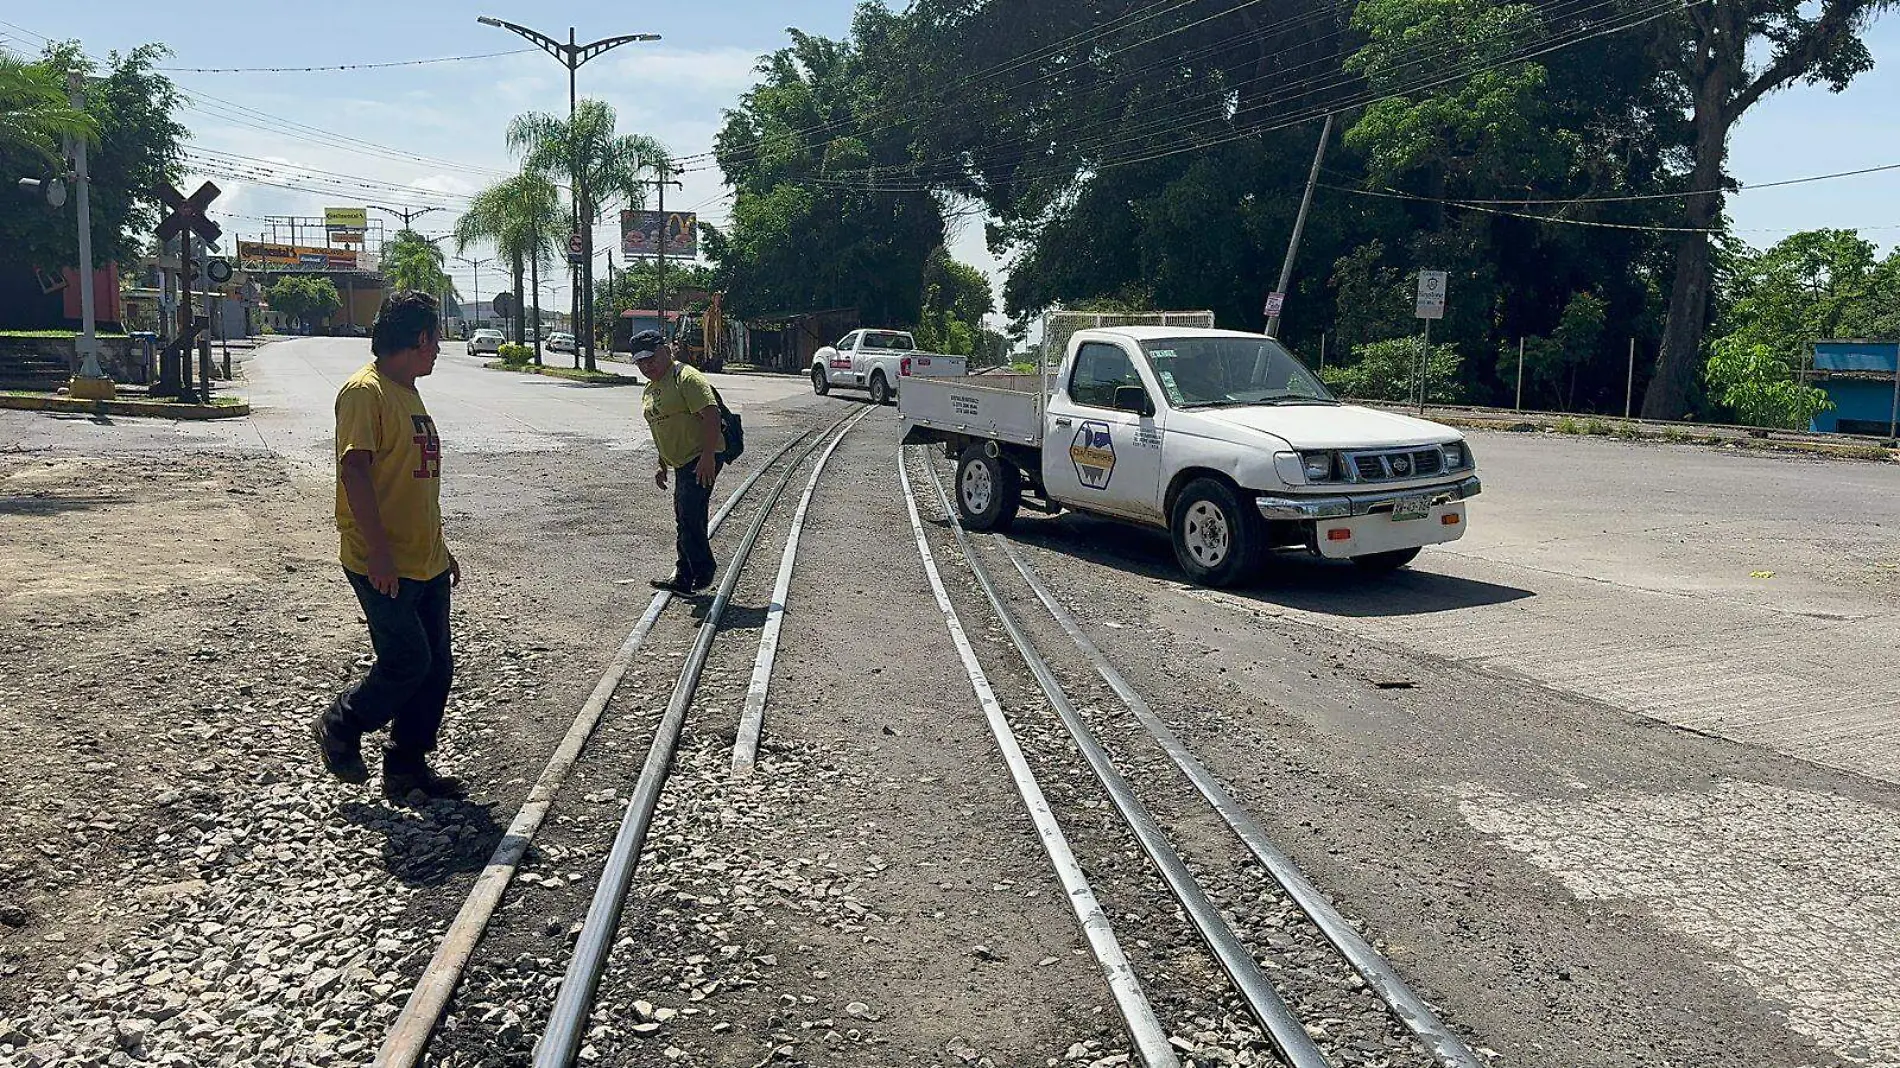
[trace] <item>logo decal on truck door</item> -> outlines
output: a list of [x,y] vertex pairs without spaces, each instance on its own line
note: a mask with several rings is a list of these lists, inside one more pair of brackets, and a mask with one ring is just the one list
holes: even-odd
[[1081,484],[1084,488],[1107,490],[1116,461],[1109,425],[1105,422],[1091,420],[1083,422],[1074,439],[1069,451]]

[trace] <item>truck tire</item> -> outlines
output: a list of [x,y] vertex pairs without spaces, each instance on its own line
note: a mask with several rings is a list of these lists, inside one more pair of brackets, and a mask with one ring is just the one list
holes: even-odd
[[1007,530],[1016,518],[1022,504],[1022,478],[1020,470],[1007,459],[989,456],[981,445],[971,445],[960,455],[955,482],[955,495],[959,514],[964,527],[978,531]]
[[1212,478],[1199,478],[1188,484],[1177,497],[1170,522],[1173,546],[1179,565],[1195,584],[1217,588],[1233,587],[1251,579],[1258,572],[1264,538],[1260,523],[1252,513],[1249,505],[1231,485]]
[[880,370],[873,372],[869,385],[870,399],[874,405],[883,406],[891,401],[891,391],[883,372]]
[[1353,563],[1361,568],[1373,573],[1388,573],[1404,567],[1419,555],[1420,547],[1404,549],[1351,557]]
[[826,396],[830,390],[830,386],[826,369],[815,364],[811,370],[811,376],[814,392],[817,396]]

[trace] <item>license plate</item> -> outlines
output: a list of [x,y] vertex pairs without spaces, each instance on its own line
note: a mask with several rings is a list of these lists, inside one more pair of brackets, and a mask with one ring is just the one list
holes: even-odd
[[1406,521],[1423,519],[1429,516],[1431,509],[1429,498],[1423,497],[1402,498],[1394,503],[1392,516],[1394,521]]

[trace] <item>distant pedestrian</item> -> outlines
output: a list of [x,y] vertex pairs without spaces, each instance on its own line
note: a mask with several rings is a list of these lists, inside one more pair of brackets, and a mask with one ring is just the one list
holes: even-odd
[[643,397],[643,413],[651,429],[658,456],[655,484],[663,490],[668,488],[669,471],[673,478],[677,558],[673,574],[652,580],[653,587],[684,594],[710,587],[717,568],[709,540],[709,502],[725,448],[718,400],[712,386],[697,369],[675,360],[673,351],[656,330],[635,334],[631,346],[636,366],[648,380]]
[[440,509],[441,448],[436,428],[416,388],[416,379],[431,374],[438,355],[440,322],[436,299],[424,293],[404,290],[384,299],[370,336],[373,361],[347,379],[336,397],[336,469],[335,522],[341,536],[341,562],[367,620],[376,660],[365,677],[342,693],[316,721],[315,732],[327,771],[345,782],[364,783],[369,774],[361,753],[361,736],[389,726],[382,764],[384,794],[400,803],[416,792],[430,798],[457,798],[466,793],[459,780],[435,773],[426,760],[436,746],[453,675],[450,635],[450,589],[462,580],[459,565],[445,544]]

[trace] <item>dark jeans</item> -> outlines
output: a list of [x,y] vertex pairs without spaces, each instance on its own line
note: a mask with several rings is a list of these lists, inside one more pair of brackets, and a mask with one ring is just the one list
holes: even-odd
[[709,540],[709,505],[713,488],[700,485],[696,473],[697,460],[673,470],[677,557],[675,574],[695,585],[702,585],[710,582],[717,568]]
[[350,731],[358,735],[389,726],[385,766],[415,766],[435,747],[454,675],[450,638],[450,577],[447,572],[427,582],[401,578],[398,596],[392,599],[373,588],[367,577],[345,570],[369,625],[376,660],[366,676],[339,696],[325,718],[332,732]]

